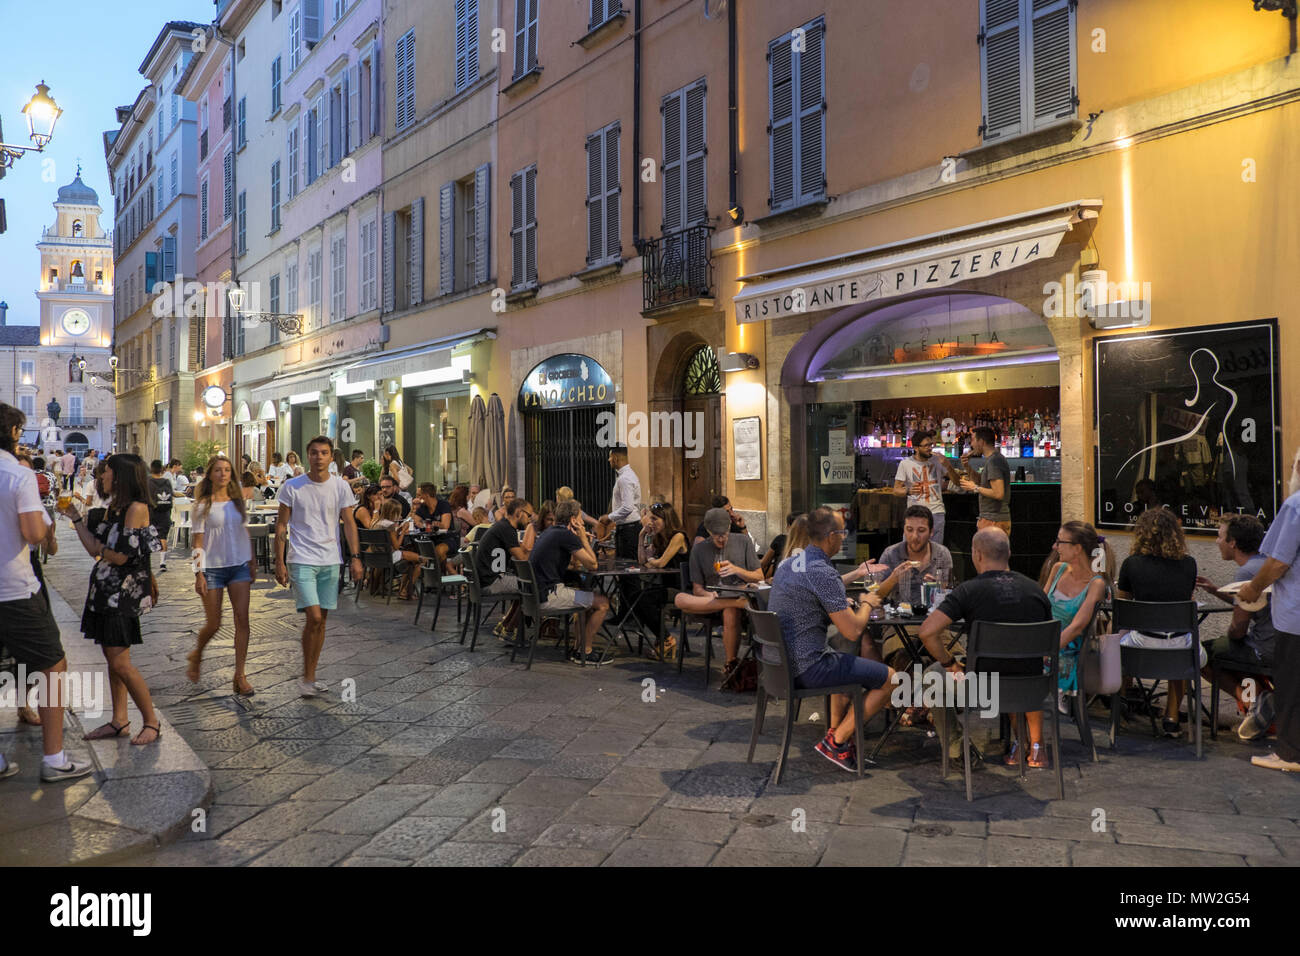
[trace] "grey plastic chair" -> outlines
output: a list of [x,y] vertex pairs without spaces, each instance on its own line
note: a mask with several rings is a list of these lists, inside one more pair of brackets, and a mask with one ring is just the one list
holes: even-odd
[[419,580],[420,585],[414,624],[418,624],[424,598],[426,592],[432,592],[435,597],[434,614],[431,626],[431,631],[435,630],[445,586],[455,587],[457,600],[457,623],[461,623],[462,613],[462,601],[467,577],[462,574],[443,574],[440,559],[436,550],[436,543],[431,540],[419,539],[416,543],[420,556],[424,559]]
[[863,777],[863,725],[865,689],[860,683],[805,689],[796,687],[779,621],[775,612],[750,610],[749,615],[753,625],[753,638],[764,651],[759,657],[759,675],[754,717],[747,762],[751,762],[764,721],[767,701],[771,699],[785,700],[786,710],[781,752],[771,778],[772,784],[779,784],[783,774],[793,730],[801,701],[807,698],[824,698],[824,712],[829,723],[831,711],[831,695],[851,695],[855,721],[855,738],[858,778]]
[[[971,626],[967,640],[966,681],[981,673],[996,674],[997,692],[994,704],[998,714],[1014,714],[1018,731],[1024,731],[1025,713],[1041,710],[1049,701],[1052,724],[1052,755],[1056,771],[1058,799],[1064,799],[1060,741],[1060,716],[1056,700],[1061,625],[1058,620],[1030,623],[1009,623],[976,621]],[[962,708],[962,746],[967,800],[973,800],[969,730],[971,707]],[[946,778],[948,770],[948,742],[945,734],[941,734],[941,774]],[[1019,775],[1024,779],[1026,747],[1019,747]],[[947,720],[941,722],[941,730],[947,727]],[[1028,735],[1020,733],[1022,740]]]
[[[386,603],[391,603],[393,577],[397,565],[392,556],[393,551],[387,530],[382,529],[358,529],[358,542],[361,552],[359,556],[365,570],[377,570],[382,574],[383,588],[386,594]],[[358,581],[353,605],[358,604],[364,580],[364,575],[362,581]]]
[[[460,641],[463,645],[472,617],[474,625],[470,646],[471,652],[475,649],[477,638],[481,624],[494,607],[502,603],[505,597],[485,596],[481,588],[475,564],[475,547],[462,552],[462,568],[469,607],[466,612],[461,629]],[[486,599],[487,611],[483,610]]]
[[[1175,602],[1151,602],[1116,600],[1113,605],[1114,628],[1118,632],[1137,631],[1150,635],[1170,638],[1183,634],[1192,634],[1189,648],[1141,648],[1121,645],[1121,666],[1123,675],[1137,680],[1147,706],[1154,736],[1159,737],[1152,704],[1155,688],[1159,681],[1190,680],[1194,689],[1188,700],[1189,732],[1194,739],[1196,758],[1202,757],[1199,615],[1195,601]],[[1122,703],[1122,694],[1112,696],[1110,739],[1112,748],[1116,746]],[[1155,681],[1150,689],[1140,682],[1145,678]]]
[[[577,613],[579,633],[585,632],[586,609],[547,609],[542,606],[533,568],[527,560],[513,559],[514,566],[519,585],[520,610],[522,618],[520,632],[531,632],[528,642],[529,650],[526,669],[531,669],[537,645],[540,641],[543,622],[547,619],[563,619],[565,623],[565,642],[567,650],[570,617]],[[515,660],[519,647],[517,640],[511,653],[511,662]]]

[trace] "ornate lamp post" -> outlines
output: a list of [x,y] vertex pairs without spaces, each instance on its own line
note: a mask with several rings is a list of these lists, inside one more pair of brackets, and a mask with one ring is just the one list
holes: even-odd
[[0,143],[0,167],[9,168],[23,153],[32,151],[41,152],[52,138],[55,124],[63,111],[49,94],[49,88],[43,81],[36,86],[36,93],[23,108],[28,126],[30,140],[36,145],[32,147]]
[[244,312],[243,307],[245,300],[245,291],[235,286],[227,292],[233,315],[238,319],[249,322],[274,323],[282,333],[292,335],[301,334],[303,326],[302,317],[297,313],[292,314],[261,312]]

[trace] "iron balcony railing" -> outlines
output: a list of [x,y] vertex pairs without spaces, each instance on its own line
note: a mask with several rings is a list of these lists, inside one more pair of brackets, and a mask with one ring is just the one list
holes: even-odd
[[82,416],[78,417],[66,417],[61,419],[58,423],[59,427],[63,429],[76,429],[97,430],[100,426],[100,421],[99,417],[91,417]]
[[645,311],[685,301],[711,297],[713,285],[713,267],[711,255],[711,234],[714,227],[708,224],[702,224],[644,241],[643,246],[643,297]]

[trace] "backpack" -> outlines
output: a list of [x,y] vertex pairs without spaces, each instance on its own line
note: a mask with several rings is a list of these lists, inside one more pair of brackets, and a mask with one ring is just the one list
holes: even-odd
[[52,485],[50,475],[44,471],[37,471],[36,477],[39,493],[42,499],[49,497]]

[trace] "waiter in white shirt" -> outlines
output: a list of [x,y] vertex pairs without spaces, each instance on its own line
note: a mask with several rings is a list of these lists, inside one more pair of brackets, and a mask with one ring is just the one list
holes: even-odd
[[638,478],[628,463],[626,446],[616,446],[610,450],[608,460],[617,475],[612,495],[609,513],[601,518],[601,522],[612,522],[615,526],[615,552],[617,557],[637,561],[637,539],[641,524],[641,488]]

